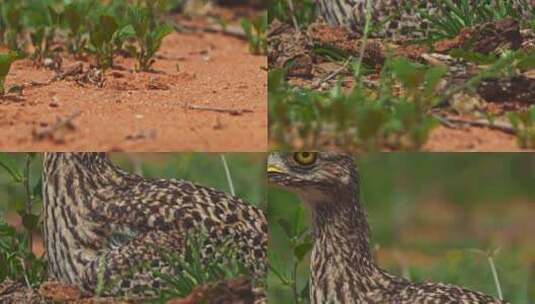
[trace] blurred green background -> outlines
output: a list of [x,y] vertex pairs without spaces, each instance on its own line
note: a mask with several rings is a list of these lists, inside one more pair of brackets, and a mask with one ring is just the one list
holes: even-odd
[[[136,153],[127,154],[121,153],[113,153],[109,155],[114,162],[127,171],[141,174],[146,177],[165,178],[176,178],[185,179],[202,185],[209,186],[230,193],[230,189],[221,157],[221,154],[209,153]],[[265,177],[265,155],[258,153],[233,153],[224,154],[230,171],[236,195],[259,207],[265,207],[266,188]],[[15,183],[4,168],[0,168],[0,220],[4,219],[13,226],[22,229],[22,219],[17,213],[25,207],[26,196],[22,184]],[[31,188],[40,188],[40,184],[42,165],[42,155],[37,154],[31,163],[30,178]],[[22,171],[25,165],[26,153],[0,153],[0,160],[12,161],[14,166]],[[34,234],[34,252],[38,256],[42,256],[42,245],[40,241],[39,225]],[[33,208],[33,214],[39,215],[42,205],[36,189],[36,202]]]
[[[386,153],[361,156],[357,159],[361,180],[361,199],[367,211],[372,233],[372,247],[379,264],[393,273],[415,280],[430,280],[458,284],[496,296],[497,291],[489,264],[487,252],[493,257],[504,298],[511,302],[520,304],[535,303],[535,155],[525,154],[480,154]],[[308,215],[295,195],[275,188],[268,188],[268,217],[270,224],[270,258],[271,270],[268,277],[269,303],[294,303],[292,279],[296,281],[295,291],[306,304],[308,272],[308,254],[299,263],[297,258],[310,248],[306,242],[311,242],[308,232],[298,240],[294,234],[285,231],[299,231],[301,227],[308,228]],[[285,224],[293,227],[284,229]]]

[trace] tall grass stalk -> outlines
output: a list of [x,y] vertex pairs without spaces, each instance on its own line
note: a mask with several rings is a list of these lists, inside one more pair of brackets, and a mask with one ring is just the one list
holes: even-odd
[[220,156],[225,172],[228,184],[229,184],[230,193],[234,196],[235,196],[235,189],[233,183],[233,181],[231,175],[226,159],[225,155],[221,154]]
[[[34,156],[28,152],[26,155],[24,171],[24,180],[23,180],[26,197],[26,214],[31,215],[32,213],[34,197],[30,185],[30,181],[31,175],[30,170],[30,166]],[[27,247],[29,252],[32,252],[33,248],[33,231],[26,226],[28,240]]]
[[373,0],[368,0],[366,3],[366,8],[365,23],[362,41],[362,45],[361,47],[357,65],[355,69],[355,75],[354,73],[355,78],[359,79],[360,75],[361,65],[362,65],[365,52],[371,23],[372,1]]
[[292,22],[297,33],[301,33],[299,31],[299,26],[295,15],[295,11],[294,7],[293,2],[292,0],[287,0],[287,3],[290,11]]
[[503,296],[501,286],[498,275],[496,269],[493,257],[490,253],[487,257],[493,276],[496,287],[498,294],[499,299],[502,300],[503,300]]

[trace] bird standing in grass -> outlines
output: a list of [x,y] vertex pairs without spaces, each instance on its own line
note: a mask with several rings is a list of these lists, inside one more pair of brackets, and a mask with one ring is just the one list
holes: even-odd
[[44,218],[44,242],[51,275],[61,282],[78,286],[84,291],[106,295],[150,296],[163,287],[161,278],[155,272],[172,275],[172,270],[164,255],[172,253],[178,255],[185,252],[186,237],[201,230],[207,237],[201,251],[203,256],[210,257],[217,254],[217,247],[229,244],[235,250],[237,259],[257,278],[261,278],[266,270],[267,231],[266,218],[261,210],[240,199],[214,189],[197,185],[183,180],[148,179],[122,171],[111,162],[104,153],[46,153],[44,157],[43,186]]
[[299,153],[274,153],[269,156],[267,169],[269,182],[296,193],[311,211],[314,241],[311,259],[310,299],[312,303],[354,303],[439,304],[452,303],[476,304],[506,303],[483,294],[456,286],[437,283],[416,283],[391,275],[380,268],[374,263],[370,249],[369,228],[365,212],[359,200],[359,177],[352,157],[346,154],[301,152]]
[[[371,9],[370,16],[373,24],[378,25],[378,27],[371,35],[377,37],[387,37],[395,40],[399,40],[407,38],[422,38],[426,37],[431,25],[430,20],[424,16],[437,17],[446,9],[446,1],[412,0],[317,0],[318,7],[320,16],[331,26],[343,26],[357,32],[362,32],[364,28],[365,24],[367,8],[369,3]],[[521,16],[528,13],[530,3],[526,0],[511,0],[512,7],[518,10]],[[469,0],[473,8],[486,4],[481,0]],[[494,8],[497,0],[494,0],[489,2]],[[453,3],[459,3],[460,0],[453,0]]]

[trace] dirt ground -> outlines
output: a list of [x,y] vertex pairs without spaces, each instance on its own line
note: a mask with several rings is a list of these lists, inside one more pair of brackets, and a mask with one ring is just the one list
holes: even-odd
[[[441,121],[439,126],[431,130],[427,142],[421,149],[425,151],[501,151],[527,151],[521,149],[507,117],[508,113],[527,111],[534,102],[535,97],[531,93],[531,86],[535,81],[530,75],[525,82],[530,85],[513,87],[519,91],[511,90],[506,97],[495,95],[490,86],[484,88],[489,90],[480,92],[484,98],[480,96],[472,110],[457,111],[456,106],[449,106],[435,113],[444,118],[452,118],[461,120],[454,123]],[[313,51],[314,47],[323,46],[336,49],[356,57],[360,56],[361,47],[358,35],[341,28],[333,28],[321,23],[313,23],[297,36],[292,26],[274,21],[270,26],[270,50],[268,56],[270,68],[288,68],[287,81],[293,86],[324,91],[335,86],[338,81],[347,94],[355,84],[352,74],[339,62],[330,62]],[[377,84],[380,68],[390,53],[419,62],[430,52],[424,46],[395,44],[386,42],[380,39],[370,39],[363,55],[364,62],[378,70],[366,78],[365,83]],[[482,47],[488,47],[488,37],[479,37],[474,30],[467,29],[460,36],[450,40],[439,41],[434,46],[434,52],[449,50],[455,47],[463,46],[464,36],[480,38]],[[481,125],[473,122],[481,119],[479,112],[491,113],[507,130],[489,127],[489,123]],[[348,150],[348,147],[341,147],[326,135],[321,137],[319,149]],[[521,45],[530,51],[531,40],[526,34]],[[290,145],[298,147],[307,139],[298,138],[294,141],[289,141]],[[502,22],[507,26],[511,26],[520,36],[518,23]],[[280,143],[272,136],[270,140],[270,147],[277,147]],[[502,37],[501,32],[496,30],[495,37]],[[497,24],[489,23],[487,27],[497,27]],[[350,151],[356,147],[349,147]],[[287,66],[288,61],[293,63]],[[464,112],[470,112],[467,116]]]
[[443,126],[439,126],[431,131],[428,142],[424,145],[423,150],[432,152],[449,151],[457,151],[498,152],[509,152],[526,151],[519,148],[517,141],[515,136],[498,131],[485,128],[474,127],[470,127],[459,129],[451,129]]
[[[45,86],[31,85],[31,82],[45,82],[54,77],[55,71],[34,67],[29,59],[15,62],[7,78],[6,88],[16,85],[24,85],[22,95],[9,94],[0,101],[0,151],[93,151],[265,151],[267,142],[267,62],[265,56],[250,55],[246,40],[219,33],[174,33],[166,37],[158,54],[153,73],[138,73],[134,71],[135,63],[133,59],[117,58],[117,67],[107,71],[103,89],[90,84],[82,86],[72,80],[57,81]],[[74,58],[62,58],[64,70],[78,63]],[[84,70],[88,69],[90,59],[83,62]]]

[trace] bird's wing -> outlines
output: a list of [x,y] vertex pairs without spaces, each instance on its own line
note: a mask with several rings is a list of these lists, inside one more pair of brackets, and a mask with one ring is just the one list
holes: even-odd
[[109,244],[120,243],[133,238],[138,234],[153,231],[174,232],[184,234],[200,231],[205,232],[212,240],[212,244],[215,248],[230,239],[238,252],[238,256],[250,270],[259,275],[264,275],[266,268],[267,236],[267,221],[263,211],[239,199],[231,196],[221,191],[184,181],[163,180],[143,180],[128,187],[115,187],[111,189],[102,189],[95,196],[90,210],[100,222],[107,222]]
[[93,212],[92,216],[119,225],[130,225],[140,231],[151,229],[168,230],[178,226],[188,229],[199,224],[208,226],[213,225],[227,225],[242,221],[248,222],[258,220],[263,221],[261,211],[255,212],[253,206],[238,198],[233,197],[221,191],[180,180],[143,180],[135,184],[131,184],[126,187],[111,186],[100,189],[94,196],[89,209]]
[[128,294],[138,296],[153,296],[162,284],[161,278],[154,275],[154,270],[163,273],[170,270],[165,256],[171,252],[181,255],[185,249],[185,238],[180,234],[158,231],[143,233],[121,245],[104,252],[86,265],[84,272],[81,276],[83,289],[94,293],[98,291],[102,295]]

